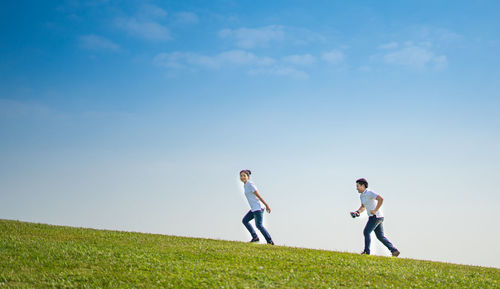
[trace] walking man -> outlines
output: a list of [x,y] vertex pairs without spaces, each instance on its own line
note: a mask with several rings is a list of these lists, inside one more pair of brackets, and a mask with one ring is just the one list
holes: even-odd
[[365,242],[365,246],[363,252],[360,254],[370,254],[370,246],[371,240],[370,236],[371,232],[375,231],[375,234],[378,240],[384,244],[391,252],[393,257],[397,257],[400,253],[384,235],[383,226],[384,217],[382,212],[380,209],[384,200],[381,196],[370,190],[368,190],[368,183],[366,179],[362,178],[355,181],[357,190],[360,194],[361,204],[360,208],[356,211],[350,213],[353,218],[358,217],[366,209],[369,219],[363,231]]
[[263,220],[264,210],[261,205],[261,203],[264,204],[267,212],[271,214],[271,209],[261,196],[255,185],[250,180],[251,170],[241,170],[240,173],[240,179],[244,184],[244,192],[249,204],[251,209],[248,212],[244,217],[242,221],[244,225],[250,233],[252,237],[250,243],[259,242],[259,239],[255,231],[250,223],[251,219],[255,219],[256,226],[265,238],[267,243],[271,245],[275,245],[270,235],[263,225]]

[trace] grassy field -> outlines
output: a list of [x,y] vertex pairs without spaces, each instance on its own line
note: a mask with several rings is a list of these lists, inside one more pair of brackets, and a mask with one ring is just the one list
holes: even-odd
[[5,220],[0,220],[0,288],[294,288],[496,288],[500,288],[500,269],[469,266],[386,257],[366,256],[328,251],[253,244],[238,242],[125,232],[66,227]]

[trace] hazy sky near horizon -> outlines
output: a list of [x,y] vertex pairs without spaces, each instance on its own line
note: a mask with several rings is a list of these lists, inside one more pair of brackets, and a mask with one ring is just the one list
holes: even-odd
[[[276,244],[353,252],[360,252],[364,245],[362,232],[367,216],[354,220],[347,213],[360,207],[354,181],[361,176],[367,178],[371,188],[386,198],[383,207],[386,218],[384,224],[387,237],[401,250],[403,257],[500,267],[500,228],[498,224],[500,140],[500,62],[499,1],[397,1],[194,1],[72,1],[2,1],[0,10],[0,218],[66,225],[247,241],[251,238],[240,221],[249,208],[237,173],[242,169],[252,169],[252,179],[274,211],[263,218]],[[380,256],[389,254],[374,237],[371,249]]]

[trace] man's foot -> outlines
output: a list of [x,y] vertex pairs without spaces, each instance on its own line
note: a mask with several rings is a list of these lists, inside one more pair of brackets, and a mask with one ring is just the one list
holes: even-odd
[[370,255],[370,253],[365,252],[367,251],[363,251],[359,254],[364,255]]
[[392,253],[393,258],[394,257],[398,257],[400,255],[400,251],[398,250],[394,251]]
[[272,241],[268,241],[267,244],[271,245],[275,245],[273,241],[271,240]]
[[254,238],[252,238],[249,242],[249,243],[253,243],[258,242],[260,241],[258,237]]

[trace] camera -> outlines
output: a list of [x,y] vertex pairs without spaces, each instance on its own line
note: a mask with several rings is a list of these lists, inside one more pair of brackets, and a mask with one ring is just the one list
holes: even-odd
[[350,212],[351,217],[354,218],[359,217],[360,216],[359,212]]

